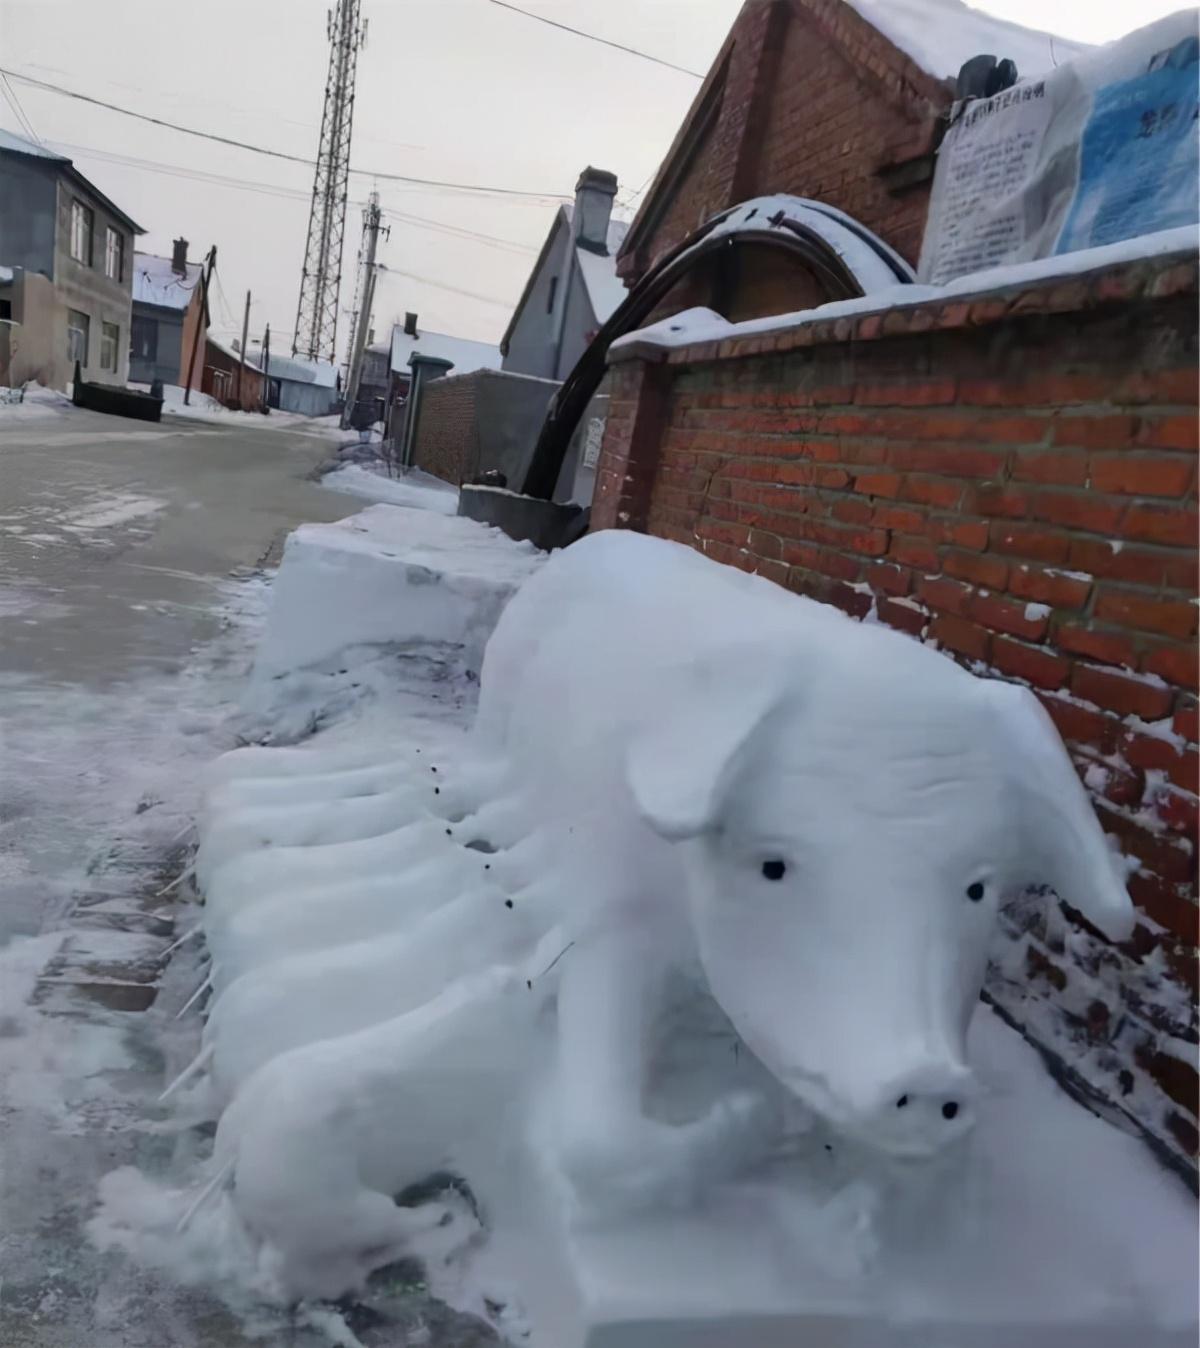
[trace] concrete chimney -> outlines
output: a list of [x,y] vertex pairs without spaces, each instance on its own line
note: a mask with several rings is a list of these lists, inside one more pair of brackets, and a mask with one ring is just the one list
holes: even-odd
[[173,241],[172,270],[182,277],[186,276],[188,241],[182,237]]
[[573,234],[578,245],[601,255],[607,255],[607,233],[617,186],[616,176],[609,172],[588,166],[581,174],[577,182],[573,215]]
[[405,312],[403,330],[406,335],[414,337],[419,336],[417,325],[418,315],[413,312]]

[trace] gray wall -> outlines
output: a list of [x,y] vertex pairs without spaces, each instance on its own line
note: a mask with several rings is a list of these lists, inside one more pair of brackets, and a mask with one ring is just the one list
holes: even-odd
[[150,383],[157,378],[168,384],[180,385],[184,382],[180,377],[182,365],[183,312],[135,302],[132,306],[131,325],[134,318],[149,320],[157,325],[157,358],[152,362],[130,356],[129,379],[134,382]]
[[339,395],[335,388],[283,379],[279,379],[279,410],[299,413],[310,416],[324,416],[336,411],[339,404]]
[[[561,213],[557,216],[553,235],[508,340],[508,351],[502,362],[502,370],[548,378],[556,377],[556,335],[562,307],[569,300],[568,291],[574,260],[569,225]],[[553,313],[546,311],[553,277],[559,278]]]
[[519,491],[550,401],[559,386],[555,383],[503,372],[481,371],[476,398],[476,417],[479,453],[479,472],[497,468],[506,475],[509,487]]
[[41,273],[53,279],[57,168],[54,164],[17,155],[0,153],[0,264]]
[[[57,206],[58,227],[55,247],[54,278],[60,304],[87,314],[90,320],[88,359],[82,373],[87,381],[124,385],[127,379],[132,297],[133,251],[134,237],[126,225],[118,220],[84,187],[64,174],[59,175]],[[71,208],[74,199],[80,199],[93,210],[93,242],[91,266],[78,262],[70,256]],[[106,227],[117,229],[124,241],[124,272],[122,281],[111,280],[104,274]],[[100,364],[102,322],[118,326],[117,367],[115,372],[102,370]],[[67,340],[64,311],[62,341],[65,350]]]

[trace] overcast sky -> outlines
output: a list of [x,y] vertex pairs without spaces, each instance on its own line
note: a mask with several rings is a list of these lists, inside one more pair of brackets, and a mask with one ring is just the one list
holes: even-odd
[[[392,231],[379,253],[388,270],[378,284],[374,316],[380,336],[397,313],[415,309],[424,327],[497,342],[561,197],[570,197],[580,168],[589,163],[617,173],[621,202],[632,202],[653,174],[699,85],[696,79],[545,26],[483,0],[361,0],[370,33],[359,63],[352,161],[346,251],[341,303],[350,311],[363,200],[376,184]],[[0,65],[158,117],[305,157],[315,156],[327,65],[324,0],[0,0]],[[239,334],[246,289],[252,289],[251,337],[271,322],[274,347],[291,342],[312,182],[311,169],[163,129],[14,81],[15,92],[39,137],[64,154],[146,229],[138,248],[168,255],[173,237],[186,236],[193,260],[218,244],[214,326],[225,337]],[[516,0],[522,7],[704,73],[741,5],[739,0]],[[1090,43],[1106,41],[1181,6],[1168,0],[1056,0],[979,0],[978,9]],[[546,193],[540,198],[489,196],[372,180],[373,171]],[[22,131],[11,107],[0,101],[0,127]],[[339,349],[349,322],[339,322]]]

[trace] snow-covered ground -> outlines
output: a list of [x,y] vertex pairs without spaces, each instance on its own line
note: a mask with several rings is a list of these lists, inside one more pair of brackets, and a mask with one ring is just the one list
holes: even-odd
[[372,501],[419,508],[449,515],[457,514],[458,492],[452,485],[419,470],[414,470],[398,478],[389,477],[381,463],[364,464],[348,463],[326,474],[322,480],[326,487]]
[[34,383],[28,385],[22,390],[0,386],[0,428],[26,423],[69,411],[72,406],[69,396]]
[[[880,1170],[838,1132],[807,1118],[744,1175],[714,1182],[727,1155],[709,1156],[704,1201],[683,1211],[637,1199],[670,1184],[675,1153],[580,1202],[563,1183],[551,1110],[556,1072],[554,993],[575,941],[547,919],[633,859],[605,842],[614,801],[586,820],[595,848],[523,835],[520,793],[495,801],[495,767],[466,735],[477,687],[462,650],[477,639],[481,609],[446,605],[464,576],[511,585],[538,569],[535,556],[476,524],[379,505],[339,525],[304,529],[285,553],[280,622],[271,621],[252,685],[255,724],[276,734],[319,728],[301,747],[241,750],[210,770],[196,871],[211,967],[204,974],[194,945],[182,960],[211,1002],[204,1031],[186,1016],[169,1066],[193,1065],[170,1099],[180,1124],[221,1116],[212,1158],[194,1146],[157,1178],[129,1165],[104,1178],[93,1240],[220,1293],[245,1314],[300,1295],[310,1318],[341,1314],[322,1304],[404,1253],[421,1257],[431,1291],[505,1335],[549,1348],[599,1345],[789,1345],[801,1341],[987,1348],[1174,1348],[1194,1341],[1195,1204],[1140,1144],[1072,1103],[1047,1076],[1036,1053],[985,1007],[977,1010],[967,1053],[979,1080],[979,1123],[968,1148],[931,1163]],[[771,1091],[771,1077],[718,1014],[691,993],[670,1012],[675,1038],[646,1091],[654,1119],[693,1119],[698,1102]],[[519,733],[558,726],[578,761],[581,682],[550,680]],[[398,1208],[391,1198],[448,1166],[471,1187],[440,1176]],[[588,678],[604,679],[605,641],[583,651]],[[538,807],[553,824],[571,791]],[[696,778],[694,750],[684,745],[685,780]],[[365,600],[347,628],[346,594]],[[555,632],[570,609],[542,624]],[[601,1094],[578,1106],[607,1108]]]
[[[235,426],[239,428],[287,429],[325,435],[332,439],[344,437],[337,415],[316,418],[273,409],[267,414],[239,411],[226,407],[211,396],[193,388],[186,404],[184,387],[166,383],[163,387],[163,413],[183,418]],[[129,388],[149,392],[150,384],[130,382]]]

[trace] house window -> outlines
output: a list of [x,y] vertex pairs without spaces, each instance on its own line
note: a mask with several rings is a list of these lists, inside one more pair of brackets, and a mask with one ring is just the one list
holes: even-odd
[[157,363],[157,348],[158,324],[155,319],[145,317],[133,316],[131,328],[131,355],[133,359],[153,363]]
[[68,308],[67,313],[68,339],[68,359],[73,364],[77,360],[83,368],[87,366],[90,320],[88,315]]
[[105,322],[101,325],[100,365],[101,369],[115,373],[118,367],[119,342],[120,330],[118,325]]
[[11,309],[11,301],[7,299],[0,299],[0,322],[4,322],[11,321],[12,314]]
[[89,267],[92,260],[93,211],[79,200],[73,200],[71,215],[71,257]]
[[106,227],[105,272],[106,276],[119,282],[123,280],[124,260],[124,241],[122,235],[110,227]]
[[550,279],[546,313],[553,313],[554,309],[559,277],[555,276]]

